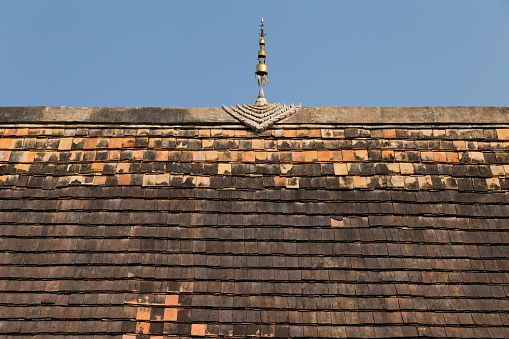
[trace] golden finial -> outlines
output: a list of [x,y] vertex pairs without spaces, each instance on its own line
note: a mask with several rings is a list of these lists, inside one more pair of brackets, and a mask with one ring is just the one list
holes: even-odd
[[260,37],[264,38],[263,37],[265,36],[264,31],[264,25],[263,16],[261,20],[261,25],[258,25],[261,27],[260,32]]
[[263,89],[263,85],[268,83],[269,78],[268,77],[268,68],[266,64],[266,60],[265,39],[266,34],[264,31],[264,22],[262,17],[260,28],[260,31],[259,36],[260,34],[258,57],[258,64],[256,67],[255,75],[256,75],[258,82],[259,87],[260,85],[260,91],[259,96],[256,102],[257,105],[263,105],[268,104],[264,96]]
[[262,17],[260,28],[260,34],[259,32],[260,37],[259,44],[258,59],[258,63],[255,74],[257,75],[258,83],[261,87],[268,82],[268,68],[266,64],[265,38],[266,35],[264,31],[264,22]]

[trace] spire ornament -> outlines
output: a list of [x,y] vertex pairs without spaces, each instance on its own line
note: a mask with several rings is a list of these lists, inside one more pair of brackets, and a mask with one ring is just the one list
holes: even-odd
[[265,41],[264,37],[267,35],[264,32],[264,22],[262,17],[260,28],[261,26],[260,31],[259,35],[260,35],[259,45],[258,58],[258,64],[256,67],[256,72],[255,72],[258,81],[258,85],[262,88],[264,84],[267,84],[269,79],[268,76],[268,67],[266,64],[266,58]]
[[254,105],[260,106],[264,106],[269,104],[264,96],[263,85],[268,83],[269,78],[268,77],[268,67],[266,64],[266,59],[265,40],[264,38],[266,35],[264,31],[264,22],[262,17],[260,28],[260,33],[258,57],[257,62],[258,60],[258,64],[256,67],[255,75],[257,78],[258,84],[260,88],[258,97]]
[[267,129],[277,122],[292,115],[301,108],[301,103],[298,106],[282,104],[269,104],[264,95],[263,86],[268,83],[268,68],[266,61],[265,36],[267,35],[264,30],[264,21],[262,17],[260,26],[259,41],[258,62],[255,73],[258,83],[260,87],[258,97],[254,105],[236,105],[236,107],[231,106],[227,107],[223,104],[223,109],[232,116],[257,132],[263,131]]

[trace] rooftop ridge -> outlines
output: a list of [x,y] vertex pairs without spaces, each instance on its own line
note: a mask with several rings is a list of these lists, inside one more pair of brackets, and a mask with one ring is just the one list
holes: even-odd
[[[161,125],[185,125],[196,126],[205,125],[238,126],[239,122],[220,107],[77,107],[31,106],[29,107],[0,107],[0,124],[27,124],[31,123],[42,124],[58,123],[67,124],[94,124]],[[278,122],[273,126],[286,125],[410,125],[416,124],[429,125],[509,125],[509,107],[483,106],[405,107],[319,106],[321,107],[303,107],[293,115]]]

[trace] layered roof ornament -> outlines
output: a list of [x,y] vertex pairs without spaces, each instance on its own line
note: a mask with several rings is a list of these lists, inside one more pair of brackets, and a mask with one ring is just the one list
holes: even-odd
[[261,23],[258,56],[255,74],[260,88],[257,100],[254,105],[249,105],[245,104],[241,105],[237,104],[236,107],[223,105],[223,109],[232,116],[257,132],[261,132],[269,128],[275,123],[294,114],[297,110],[301,108],[301,103],[298,106],[282,104],[269,104],[264,95],[263,86],[268,83],[268,67],[266,63],[265,37],[264,26],[264,22],[262,17]]

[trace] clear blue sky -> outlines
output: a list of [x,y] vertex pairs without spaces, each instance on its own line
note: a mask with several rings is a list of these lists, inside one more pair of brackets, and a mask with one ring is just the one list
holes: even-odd
[[0,106],[109,106],[218,107],[223,104],[254,103],[258,90],[254,74],[258,45],[258,26],[262,15],[265,20],[269,82],[264,91],[269,102],[301,103],[309,106],[509,106],[509,1],[481,0],[408,0],[256,1],[82,0],[0,0]]

